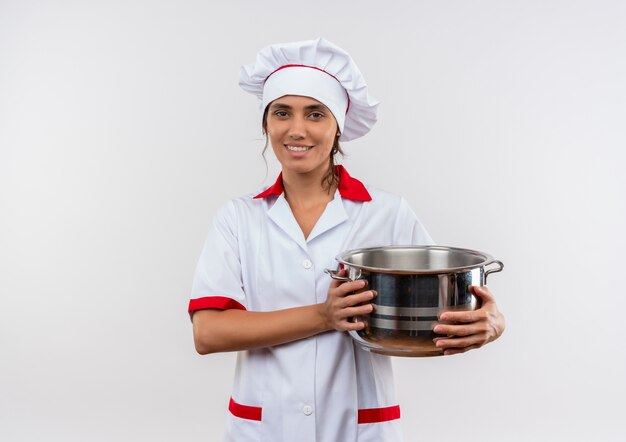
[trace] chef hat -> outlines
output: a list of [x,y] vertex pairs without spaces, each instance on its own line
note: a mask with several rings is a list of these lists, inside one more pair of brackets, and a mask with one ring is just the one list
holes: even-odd
[[286,95],[308,96],[319,101],[329,108],[337,121],[341,135],[339,139],[343,141],[350,141],[366,134],[377,121],[377,113],[378,101],[368,95],[365,79],[348,53],[325,39],[320,38],[313,40],[271,45],[264,48],[259,52],[255,64],[242,66],[239,84],[246,91],[262,99],[261,109],[264,111],[268,104],[274,100]]

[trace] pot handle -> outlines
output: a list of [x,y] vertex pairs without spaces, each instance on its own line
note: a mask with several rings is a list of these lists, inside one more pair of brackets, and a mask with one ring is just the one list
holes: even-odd
[[493,264],[497,264],[498,267],[491,269],[485,271],[484,275],[484,279],[485,285],[487,282],[487,276],[492,273],[496,273],[502,271],[504,267],[504,265],[501,261],[497,260],[494,260],[494,261],[488,264],[489,265]]
[[338,273],[341,271],[339,270],[324,269],[325,273],[329,274],[332,279],[341,281],[345,282],[352,281],[349,277],[339,276],[338,277]]

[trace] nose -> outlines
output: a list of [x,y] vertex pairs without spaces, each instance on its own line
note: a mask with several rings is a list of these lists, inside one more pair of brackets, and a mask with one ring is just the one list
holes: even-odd
[[301,118],[291,118],[290,123],[288,134],[291,139],[301,139],[306,137],[306,128],[305,121]]

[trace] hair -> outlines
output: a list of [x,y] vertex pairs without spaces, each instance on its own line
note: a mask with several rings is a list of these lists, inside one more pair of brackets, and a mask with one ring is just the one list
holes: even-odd
[[[328,169],[326,173],[323,177],[321,183],[324,189],[330,192],[332,188],[339,183],[339,177],[334,169],[336,169],[335,156],[338,154],[343,157],[345,155],[339,143],[339,136],[335,136],[332,148],[329,157]],[[263,158],[265,159],[265,155],[269,142],[267,134],[267,116],[269,107],[267,107],[264,112],[262,120],[262,131],[265,136],[265,144],[262,153]]]

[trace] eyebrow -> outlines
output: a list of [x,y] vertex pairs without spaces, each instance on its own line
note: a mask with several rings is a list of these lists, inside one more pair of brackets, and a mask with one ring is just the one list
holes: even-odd
[[[304,108],[306,111],[315,110],[322,110],[329,111],[329,110],[325,105],[321,104],[311,104],[313,105],[309,105]],[[276,109],[281,108],[290,110],[294,108],[293,107],[287,104],[281,103],[277,102],[279,103],[274,103],[269,107],[272,109]]]

